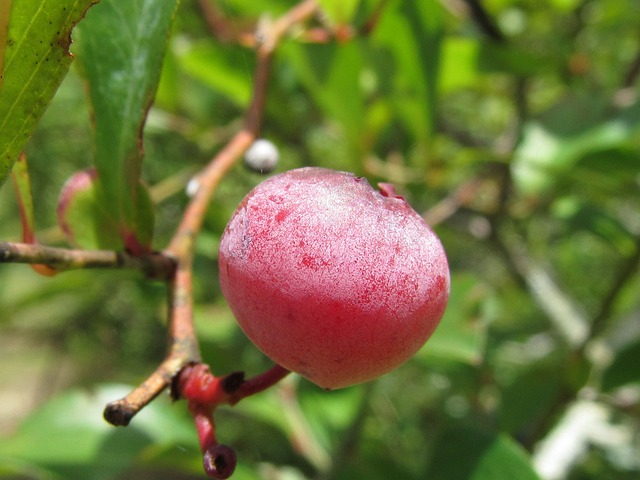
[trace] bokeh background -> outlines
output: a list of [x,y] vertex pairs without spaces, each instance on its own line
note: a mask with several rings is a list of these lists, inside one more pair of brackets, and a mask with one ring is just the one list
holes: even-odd
[[[330,14],[319,22],[365,26],[381,3],[385,6],[375,27],[348,40],[311,43],[294,34],[279,47],[272,69],[262,136],[278,146],[281,158],[276,172],[309,164],[352,171],[375,182],[390,182],[433,225],[448,253],[452,275],[451,299],[445,318],[431,341],[406,365],[374,382],[328,393],[294,376],[273,389],[217,412],[219,440],[234,447],[240,459],[235,479],[640,479],[640,72],[640,3],[636,0],[464,0],[322,2]],[[1,264],[0,269],[0,479],[203,479],[196,436],[184,404],[161,397],[125,429],[109,427],[100,416],[104,404],[123,395],[155,368],[165,352],[166,301],[164,287],[130,272],[76,271],[44,279],[24,265]],[[292,3],[282,0],[182,0],[156,100],[146,126],[144,174],[157,206],[156,248],[165,247],[187,202],[184,185],[240,127],[253,87],[254,51],[220,37],[224,29],[233,36],[284,12]],[[239,165],[224,180],[213,201],[196,248],[196,321],[206,361],[218,375],[240,369],[256,375],[270,363],[241,333],[219,292],[216,259],[219,236],[239,200],[264,177]],[[72,67],[27,147],[41,244],[66,246],[55,219],[56,198],[69,175],[92,164],[90,114],[80,71]],[[13,191],[9,181],[0,190],[0,240],[19,241],[21,226]],[[202,8],[222,16],[224,28],[213,35]]]

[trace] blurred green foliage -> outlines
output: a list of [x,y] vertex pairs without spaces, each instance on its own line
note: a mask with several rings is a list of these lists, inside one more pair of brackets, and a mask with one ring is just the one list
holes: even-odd
[[[280,147],[280,171],[309,164],[353,171],[375,182],[391,182],[434,227],[448,252],[452,274],[451,301],[441,327],[413,360],[375,382],[329,393],[293,376],[274,389],[217,412],[219,439],[238,450],[237,479],[501,479],[625,479],[640,478],[640,275],[640,4],[635,0],[487,0],[483,2],[455,0],[386,2],[375,28],[344,42],[309,43],[295,34],[278,48],[271,75],[262,135]],[[41,278],[24,265],[0,265],[0,479],[190,479],[203,477],[195,431],[183,405],[160,398],[123,430],[103,423],[100,409],[155,368],[165,352],[165,288],[128,272],[79,271]],[[185,184],[239,128],[253,88],[254,55],[250,49],[212,37],[196,0],[181,1],[154,103],[146,122],[142,176],[156,202],[155,249],[166,246],[186,203]],[[68,176],[94,164],[89,104],[80,70],[72,67],[26,147],[31,171],[38,238],[42,244],[65,245],[54,218],[57,195]],[[196,321],[205,358],[217,375],[241,369],[255,375],[270,364],[236,326],[217,286],[216,253],[220,234],[239,200],[264,178],[238,165],[219,187],[198,243],[195,269]],[[232,33],[285,12],[291,3],[279,0],[215,2]],[[379,1],[341,2],[324,0],[328,21],[363,27],[376,11]],[[7,182],[0,191],[0,240],[19,241],[21,229],[14,193]]]

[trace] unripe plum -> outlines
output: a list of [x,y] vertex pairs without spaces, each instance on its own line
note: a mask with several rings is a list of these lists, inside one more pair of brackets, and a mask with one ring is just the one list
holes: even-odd
[[438,238],[418,214],[385,183],[377,193],[364,179],[348,173],[313,167],[292,170],[275,176],[256,186],[241,202],[226,228],[220,242],[219,259],[221,289],[241,327],[258,348],[274,361],[327,389],[339,388],[370,380],[390,371],[412,357],[430,337],[443,315],[449,295],[450,278],[446,255]]

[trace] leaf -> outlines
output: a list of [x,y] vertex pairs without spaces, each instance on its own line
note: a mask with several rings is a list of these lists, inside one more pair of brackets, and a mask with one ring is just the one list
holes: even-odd
[[445,432],[439,440],[432,457],[433,461],[428,474],[423,477],[432,480],[492,480],[499,479],[522,480],[535,480],[539,478],[533,469],[529,458],[525,451],[513,440],[509,436],[486,433],[480,430],[472,428],[454,428]]
[[438,81],[442,56],[443,29],[442,8],[437,2],[396,2],[397,12],[389,5],[372,35],[371,44],[384,51],[390,51],[393,57],[382,66],[381,77],[392,77],[392,88],[389,92],[396,110],[396,114],[418,141],[427,145],[435,126]]
[[[11,9],[2,66],[2,82],[0,86],[0,186],[4,181],[12,168],[15,160],[29,138],[69,68],[73,57],[69,53],[69,46],[71,42],[71,31],[84,15],[86,11],[96,0],[44,0],[37,2],[30,0],[14,0],[10,3]],[[0,13],[7,9],[7,2],[3,2]],[[0,21],[0,32],[4,25]]]
[[467,38],[454,38],[447,38],[443,43],[441,72],[438,81],[438,85],[440,93],[447,93],[458,89],[471,87],[477,81],[478,75],[478,57],[480,46],[478,42]]
[[190,50],[178,57],[181,67],[188,73],[219,93],[225,96],[239,107],[244,108],[248,105],[251,97],[251,78],[247,71],[248,66],[245,61],[238,63],[237,58],[245,53],[228,46],[207,42],[203,42],[193,46]]
[[[98,200],[97,187],[97,175],[94,169],[76,173],[66,182],[61,193],[57,209],[58,223],[69,242],[74,246],[86,249],[99,249],[122,250],[127,247],[119,232],[118,226],[113,218]],[[138,199],[134,220],[137,225],[145,225],[146,220],[153,219],[153,205],[148,190],[143,184],[139,184],[136,194]],[[149,233],[154,229],[153,225],[138,229],[139,235],[138,239],[142,245],[150,245],[152,239]]]
[[[364,97],[360,79],[363,67],[363,53],[360,45],[354,42],[344,44],[315,45],[311,44],[287,44],[284,49],[290,62],[296,69],[300,78],[327,117],[337,120],[343,128],[352,151],[352,157],[360,158],[362,153],[362,135],[364,120]],[[334,165],[335,168],[349,168],[346,166]]]
[[107,402],[120,398],[129,392],[129,387],[114,385],[104,385],[91,392],[76,390],[69,391],[52,400],[29,417],[12,437],[0,440],[0,463],[29,466],[31,470],[35,467],[62,478],[77,478],[106,479],[111,478],[130,467],[147,447],[154,443],[169,444],[185,444],[197,451],[196,438],[189,422],[181,419],[175,410],[165,403],[157,401],[146,407],[126,429],[117,429],[107,424],[102,418],[102,410]]
[[549,55],[545,55],[538,53],[534,53],[519,47],[509,44],[501,44],[484,42],[479,50],[478,61],[479,67],[482,71],[495,72],[499,72],[513,74],[519,77],[531,77],[537,75],[546,70],[550,70],[557,65],[553,58]]
[[[35,220],[32,193],[29,171],[26,157],[23,152],[17,160],[11,173],[12,181],[16,195],[22,221],[22,240],[26,243],[37,243],[35,235]],[[54,275],[56,271],[50,267],[42,264],[31,264],[33,270],[43,275],[48,276]]]
[[529,122],[525,127],[523,140],[516,150],[512,170],[514,182],[523,194],[534,196],[548,193],[584,157],[599,151],[614,149],[629,141],[640,126],[640,102],[613,115],[608,115],[606,99],[575,97],[556,105],[537,120]]
[[139,196],[139,185],[143,155],[142,144],[142,133],[148,110],[152,103],[159,79],[168,38],[179,0],[140,0],[123,2],[115,0],[103,0],[79,26],[78,57],[88,82],[95,130],[95,162],[99,178],[96,195],[101,208],[111,216],[118,232],[130,250],[147,249],[150,245],[144,240],[151,238],[152,219],[146,217],[139,223],[140,204],[145,200]]
[[426,361],[435,358],[459,361],[473,365],[481,361],[486,342],[487,330],[487,323],[483,306],[489,293],[481,287],[482,283],[475,277],[470,275],[454,274],[451,280],[451,289],[450,296],[445,314],[433,335],[418,354],[418,358]]
[[6,49],[7,49],[7,39],[12,0],[5,0],[0,3],[0,90],[2,86],[3,74],[2,76]]
[[319,2],[323,12],[327,15],[328,19],[335,25],[341,25],[349,23],[357,10],[360,0],[320,0]]
[[525,430],[535,421],[544,421],[552,410],[555,401],[560,393],[562,386],[562,375],[567,374],[562,370],[558,369],[556,364],[550,365],[534,365],[519,374],[514,381],[502,387],[501,392],[501,400],[502,406],[498,414],[501,428],[515,434],[521,430]]
[[617,353],[611,365],[605,370],[602,380],[602,387],[604,391],[609,391],[622,386],[633,383],[640,384],[640,364],[637,359],[640,358],[640,340],[626,346]]
[[617,251],[624,255],[632,255],[635,247],[635,241],[633,236],[625,226],[624,224],[599,205],[596,205],[591,202],[580,202],[580,199],[575,197],[568,197],[556,201],[552,211],[555,217],[563,221],[568,228],[572,231],[586,230],[601,238],[615,247]]

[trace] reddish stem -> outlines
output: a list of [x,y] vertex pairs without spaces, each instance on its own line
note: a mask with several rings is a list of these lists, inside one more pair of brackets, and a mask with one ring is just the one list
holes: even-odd
[[232,406],[233,405],[242,399],[260,392],[276,384],[290,373],[290,371],[277,364],[263,373],[243,382],[238,389],[230,395],[229,402]]
[[176,396],[184,397],[191,403],[210,408],[225,404],[234,405],[242,399],[263,391],[277,383],[291,372],[277,364],[265,372],[249,379],[244,381],[244,373],[238,372],[222,377],[216,377],[210,371],[208,366],[204,364],[197,364],[186,368],[178,376]]
[[211,408],[204,407],[203,405],[196,402],[189,402],[189,409],[194,419],[194,421],[198,435],[201,450],[203,453],[212,446],[217,445],[217,442],[214,422]]

